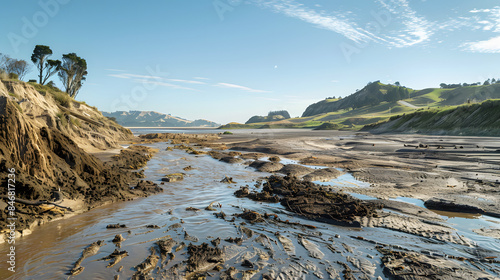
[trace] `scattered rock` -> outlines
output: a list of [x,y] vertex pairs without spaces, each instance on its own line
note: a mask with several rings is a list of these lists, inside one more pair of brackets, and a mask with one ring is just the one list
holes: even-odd
[[228,157],[223,157],[219,160],[221,161],[232,164],[236,163],[240,163],[243,162],[243,159],[239,158],[231,157],[233,156],[226,156]]
[[278,172],[283,174],[291,176],[295,176],[300,177],[300,176],[308,174],[314,171],[314,169],[297,164],[288,164],[278,171]]
[[237,217],[242,218],[250,222],[251,223],[255,223],[264,222],[262,215],[257,212],[253,211],[245,211],[244,213],[234,215]]
[[114,252],[107,256],[99,260],[114,260],[105,267],[109,268],[112,267],[122,260],[124,257],[128,256],[128,252],[126,251],[120,251],[117,249],[115,249]]
[[182,227],[180,223],[176,223],[171,225],[168,227],[168,231],[169,230],[180,228]]
[[312,172],[304,176],[303,179],[309,181],[318,181],[325,182],[329,181],[338,177],[344,173],[334,168],[326,168],[322,169],[319,169]]
[[235,192],[234,195],[239,198],[245,197],[249,195],[250,193],[249,187],[247,186],[241,186],[243,187],[239,187],[241,188]]
[[218,237],[216,238],[212,240],[211,239],[211,244],[216,247],[220,244],[221,240],[221,239],[222,238]]
[[272,156],[268,158],[270,160],[268,161],[275,162],[280,162],[281,160],[282,159],[278,156]]
[[174,174],[169,174],[164,177],[165,178],[160,179],[165,182],[173,182],[182,181],[184,179],[184,175],[181,173],[172,173]]
[[152,249],[152,253],[141,263],[134,268],[138,271],[133,275],[132,279],[141,279],[150,272],[155,269],[156,266],[159,260],[159,255],[158,257],[155,253]]
[[244,267],[253,268],[254,268],[254,264],[250,261],[245,259],[242,263],[241,265]]
[[230,237],[223,240],[230,243],[234,243],[238,245],[241,245],[243,241],[243,239],[238,237],[234,238]]
[[185,232],[184,237],[184,238],[186,241],[197,242],[199,241],[198,237],[189,235],[187,232]]
[[94,242],[88,246],[88,247],[83,250],[82,255],[75,263],[73,267],[70,272],[71,275],[76,275],[82,272],[84,268],[84,267],[81,266],[81,264],[85,258],[95,255],[99,251],[100,247],[104,245],[104,241],[103,240],[99,240],[99,241]]
[[154,194],[162,192],[164,190],[155,183],[151,181],[142,180],[137,183],[137,184],[134,188],[135,190],[139,190],[144,192]]
[[270,172],[268,173],[276,172],[283,168],[284,166],[283,164],[274,162],[270,162],[258,160],[257,160],[253,162],[248,166],[255,168],[259,171],[262,172]]
[[126,225],[124,224],[120,224],[116,223],[118,224],[109,224],[105,227],[108,229],[122,228],[126,228]]
[[120,234],[117,234],[112,241],[112,242],[117,243],[127,240]]
[[237,182],[234,182],[232,177],[225,176],[220,182],[223,183],[234,184]]
[[482,214],[486,212],[482,209],[478,207],[457,202],[457,201],[439,198],[434,198],[427,200],[424,204],[427,208],[436,210],[456,212],[462,212],[469,213]]
[[203,243],[200,245],[188,245],[188,251],[189,257],[187,261],[187,271],[190,272],[203,271],[211,269],[220,263],[224,263],[223,255],[223,251],[218,248],[210,247],[207,243]]
[[215,201],[211,203],[210,204],[210,205],[205,208],[205,210],[210,211],[216,211],[218,210],[214,208],[217,207],[222,208],[222,205],[219,203]]
[[161,256],[165,256],[170,253],[171,253],[174,246],[178,244],[176,241],[171,238],[169,238],[169,239],[157,241],[156,243],[160,251]]

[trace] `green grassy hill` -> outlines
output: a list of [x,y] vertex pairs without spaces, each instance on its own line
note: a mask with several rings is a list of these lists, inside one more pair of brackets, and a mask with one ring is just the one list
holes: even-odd
[[[469,103],[473,104],[490,99],[500,99],[500,84],[467,86],[454,88],[429,88],[421,90],[417,90],[374,82],[369,84],[365,88],[342,99],[326,99],[308,106],[302,117],[268,122],[259,122],[248,124],[230,124],[220,127],[224,129],[239,128],[310,128],[327,129],[358,130],[367,125],[387,121],[394,116],[405,114],[410,114],[419,110],[435,109],[440,110],[449,109],[453,106]],[[322,126],[323,122],[328,124]]]
[[370,83],[362,89],[342,99],[327,99],[308,106],[302,116],[305,117],[348,109],[354,109],[369,106],[375,106],[383,102],[392,102],[403,99],[409,98],[413,90],[403,87],[383,84],[377,81],[377,82]]
[[382,122],[365,126],[362,130],[378,133],[383,133],[390,132],[435,134],[466,135],[500,136],[500,100],[489,100],[476,104],[468,104],[457,106],[434,108],[424,110],[422,109],[410,114],[399,115],[391,117],[389,120]]

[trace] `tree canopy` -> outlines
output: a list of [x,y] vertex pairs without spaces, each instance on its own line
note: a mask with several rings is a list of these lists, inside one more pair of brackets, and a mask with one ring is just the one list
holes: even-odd
[[84,80],[86,80],[87,70],[87,65],[86,60],[76,55],[76,53],[69,53],[63,55],[62,63],[58,74],[63,84],[65,90],[71,97],[75,98],[79,91],[81,87]]
[[49,46],[41,45],[36,45],[32,55],[31,59],[37,68],[39,72],[39,83],[42,85],[53,75],[58,71],[62,61],[56,60],[51,60],[47,58],[53,54],[53,53]]

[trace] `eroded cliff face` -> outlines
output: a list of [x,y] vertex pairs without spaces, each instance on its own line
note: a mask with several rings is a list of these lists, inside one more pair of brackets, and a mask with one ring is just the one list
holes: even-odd
[[[0,96],[4,96],[12,101],[17,103],[21,109],[23,114],[26,118],[34,127],[39,128],[45,127],[54,128],[69,136],[78,146],[89,152],[112,148],[119,148],[118,141],[129,140],[133,133],[119,125],[105,117],[95,108],[73,100],[68,97],[63,102],[51,93],[55,93],[64,98],[65,93],[58,92],[55,90],[49,90],[45,87],[37,90],[33,84],[16,81],[0,81]],[[64,102],[64,106],[60,105]]]
[[[1,195],[7,195],[7,169],[15,168],[15,191],[16,199],[23,199],[31,201],[50,200],[55,193],[63,194],[65,199],[76,202],[82,211],[109,201],[125,200],[135,196],[147,194],[136,190],[131,190],[129,184],[140,175],[118,166],[104,163],[88,152],[120,147],[118,141],[130,139],[131,132],[103,117],[100,112],[84,104],[70,104],[68,108],[59,106],[52,96],[44,96],[31,85],[21,82],[0,82],[0,175]],[[39,207],[20,203],[15,203],[20,227],[27,227],[49,212]],[[1,201],[0,226],[0,230],[6,227],[5,203]],[[75,122],[73,114],[84,116]]]

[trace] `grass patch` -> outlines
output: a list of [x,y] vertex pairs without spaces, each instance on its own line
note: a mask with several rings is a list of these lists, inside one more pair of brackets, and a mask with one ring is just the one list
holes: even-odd
[[234,134],[233,133],[229,131],[224,131],[223,134],[230,135]]
[[67,123],[67,118],[66,114],[65,114],[61,112],[57,113],[56,116],[60,119],[62,127],[63,126],[67,126],[68,122]]
[[22,113],[23,113],[23,110],[18,103],[14,101],[13,103],[14,105],[17,109],[18,110]]
[[81,127],[81,125],[80,121],[76,118],[72,117],[74,118],[70,118],[71,123],[75,126],[80,127]]
[[72,98],[67,94],[63,92],[56,92],[50,91],[50,93],[56,102],[60,104],[60,105],[64,107],[69,108],[72,101]]

